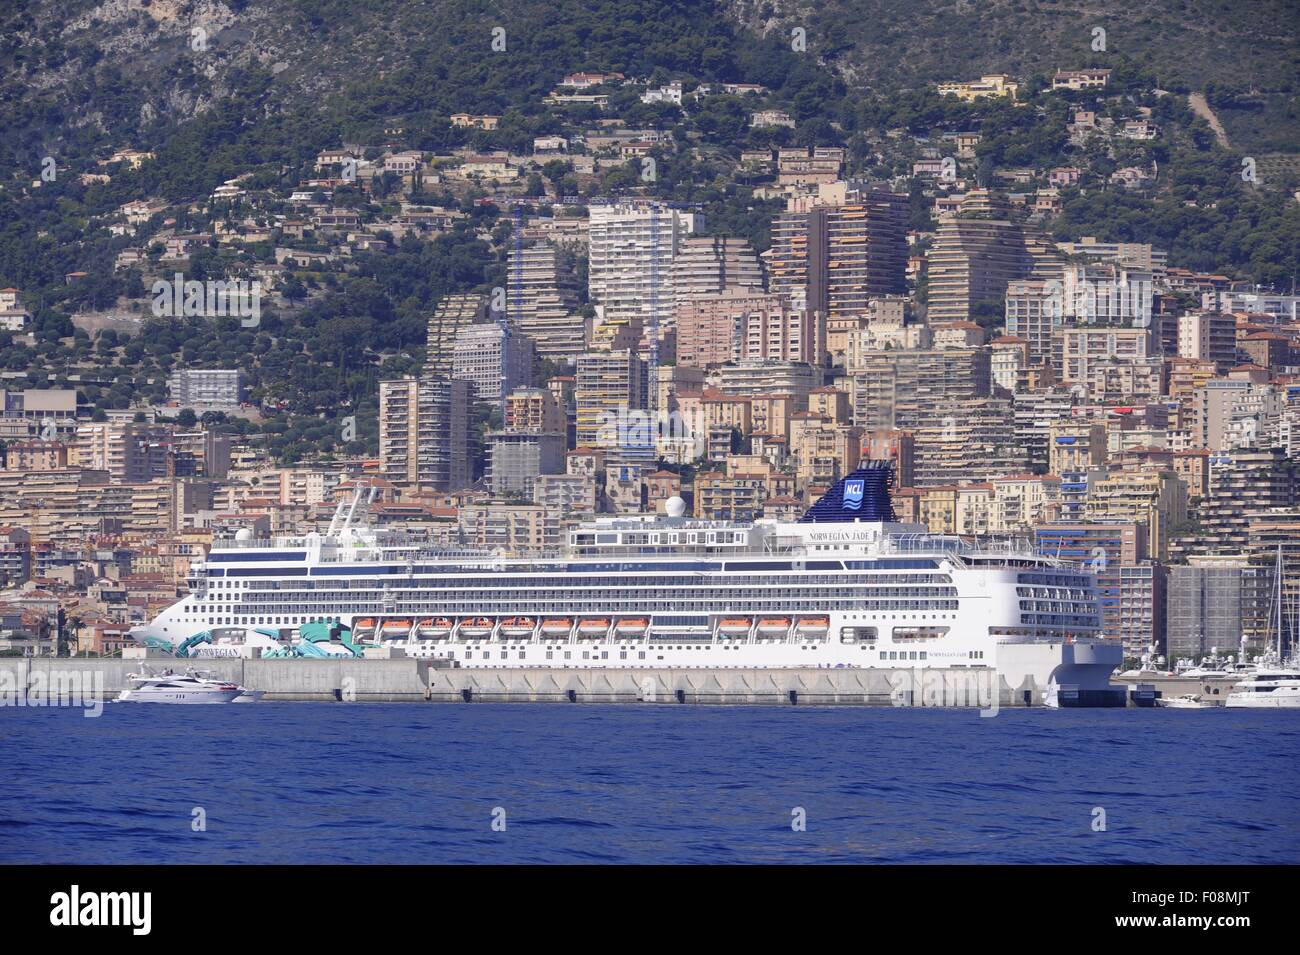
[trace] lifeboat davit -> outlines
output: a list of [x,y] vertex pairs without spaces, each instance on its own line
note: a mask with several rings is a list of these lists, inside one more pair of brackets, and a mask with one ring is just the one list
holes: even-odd
[[650,624],[647,618],[629,618],[619,620],[616,624],[616,632],[620,635],[639,635],[644,634]]
[[510,618],[503,621],[500,628],[502,635],[513,638],[530,637],[534,632],[535,622],[532,618],[524,617]]
[[610,624],[610,620],[603,618],[592,618],[581,620],[578,625],[578,631],[581,636],[591,637],[598,636],[602,637],[608,632]]
[[751,620],[748,618],[725,618],[718,624],[718,632],[724,635],[731,636],[743,636],[748,635],[751,625]]
[[567,637],[572,629],[572,620],[568,618],[552,618],[543,621],[541,627],[542,635],[553,637]]
[[480,638],[490,636],[493,626],[493,620],[483,617],[467,618],[461,621],[458,630],[458,635],[464,638]]
[[759,620],[758,629],[759,633],[766,635],[785,635],[789,632],[791,621],[789,618],[768,618]]

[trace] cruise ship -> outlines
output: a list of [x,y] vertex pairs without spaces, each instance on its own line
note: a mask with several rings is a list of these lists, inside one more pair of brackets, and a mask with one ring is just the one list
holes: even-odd
[[1025,541],[976,542],[896,521],[889,494],[893,474],[888,466],[869,466],[840,479],[799,521],[716,522],[687,517],[680,497],[667,501],[666,514],[600,518],[571,528],[565,553],[533,557],[454,549],[367,528],[361,496],[339,506],[327,533],[267,540],[242,530],[192,566],[189,594],[132,635],[141,642],[171,647],[210,633],[280,634],[290,643],[304,624],[336,624],[349,646],[399,645],[408,655],[474,668],[959,668],[997,671],[1018,701],[1115,703],[1108,677],[1122,660],[1120,641],[1102,638],[1095,577],[1087,571],[1034,552]]

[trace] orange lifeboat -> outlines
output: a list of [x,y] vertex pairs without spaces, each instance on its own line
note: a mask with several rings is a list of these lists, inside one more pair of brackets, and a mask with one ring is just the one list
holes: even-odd
[[744,636],[748,634],[751,626],[752,621],[748,618],[723,618],[718,625],[718,633],[729,636]]
[[508,618],[501,623],[501,633],[505,636],[513,638],[530,637],[534,633],[535,621],[527,616],[517,618]]
[[490,636],[493,628],[493,621],[485,617],[464,618],[459,624],[458,635],[465,638],[476,639]]
[[758,621],[758,632],[765,635],[784,635],[788,633],[791,623],[790,618],[765,618]]
[[580,636],[587,637],[602,637],[607,634],[611,622],[605,618],[588,618],[580,621],[578,625],[578,631]]
[[572,620],[568,618],[551,618],[543,620],[541,627],[541,631],[544,636],[553,637],[567,637],[572,629]]
[[417,636],[424,639],[440,639],[448,637],[455,623],[449,618],[442,617],[438,618],[427,618],[420,621],[416,629]]
[[639,635],[644,634],[649,625],[649,620],[645,618],[628,618],[619,620],[616,624],[616,632],[620,635]]
[[821,633],[827,631],[829,627],[829,617],[819,616],[817,617],[808,617],[799,621],[797,628],[801,633]]

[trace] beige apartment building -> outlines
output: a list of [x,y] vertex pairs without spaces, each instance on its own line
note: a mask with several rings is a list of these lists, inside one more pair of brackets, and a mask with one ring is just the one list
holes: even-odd
[[441,378],[409,378],[379,382],[379,407],[380,476],[397,486],[416,486],[434,490],[450,491],[468,486],[472,479],[471,440],[469,421],[470,386],[467,382]]

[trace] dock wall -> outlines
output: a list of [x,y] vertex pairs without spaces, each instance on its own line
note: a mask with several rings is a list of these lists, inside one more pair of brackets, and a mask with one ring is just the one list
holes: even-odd
[[143,661],[155,672],[183,672],[188,666],[261,692],[265,701],[414,702],[534,702],[760,705],[951,706],[993,707],[1016,707],[1043,705],[1044,688],[1025,676],[1013,687],[1005,678],[988,669],[930,669],[920,670],[784,668],[758,669],[511,668],[473,669],[452,668],[409,658],[378,660],[272,660],[224,658],[189,661],[167,658],[147,660],[24,658],[0,658],[0,705],[14,705],[13,698],[20,694],[25,702],[57,700],[75,692],[84,695],[92,688],[110,700],[127,687],[127,675],[139,671]]

